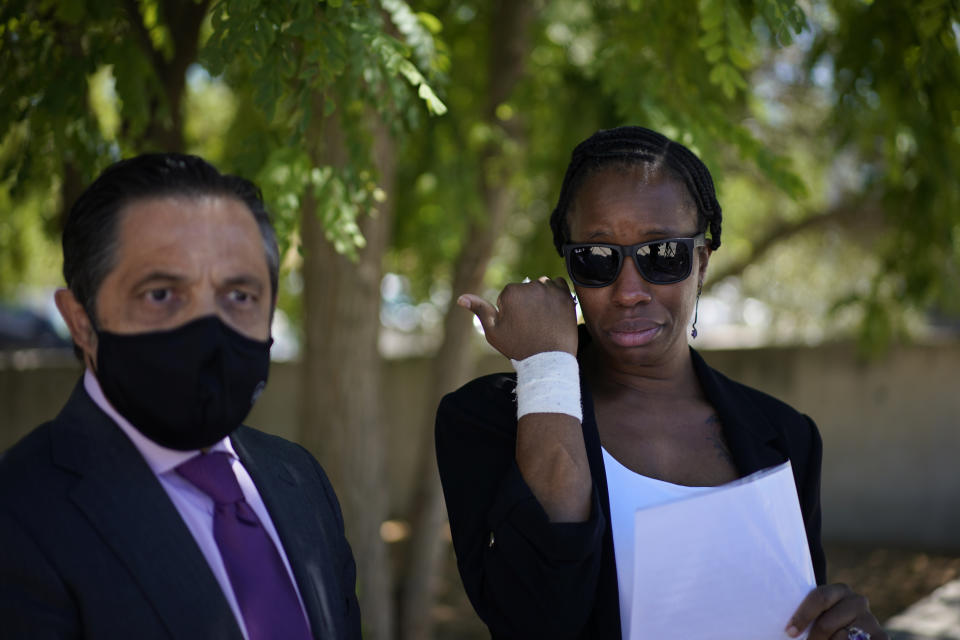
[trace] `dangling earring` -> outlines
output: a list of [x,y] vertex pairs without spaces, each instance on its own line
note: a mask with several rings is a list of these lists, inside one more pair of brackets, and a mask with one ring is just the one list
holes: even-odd
[[702,281],[698,285],[697,297],[695,307],[695,316],[693,321],[691,335],[694,339],[697,337],[698,333],[696,326],[698,315],[698,310],[699,302],[702,290]]

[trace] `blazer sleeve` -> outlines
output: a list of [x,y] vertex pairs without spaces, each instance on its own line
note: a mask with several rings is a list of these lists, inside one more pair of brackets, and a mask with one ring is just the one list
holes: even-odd
[[483,377],[446,396],[439,405],[435,431],[438,465],[446,503],[457,564],[467,595],[494,638],[576,638],[588,620],[596,596],[605,520],[600,509],[597,489],[594,485],[590,518],[584,523],[552,523],[522,477],[515,461],[516,423],[512,376],[499,375]]
[[356,567],[352,550],[345,536],[345,526],[340,505],[333,488],[323,468],[313,456],[304,450],[311,462],[314,470],[323,489],[336,530],[335,538],[340,544],[335,553],[340,591],[344,599],[344,607],[346,614],[343,620],[338,620],[340,637],[358,640],[361,638],[361,629],[360,610],[356,592]]
[[810,553],[816,579],[818,585],[826,584],[826,560],[821,535],[821,527],[822,523],[820,493],[822,457],[823,451],[822,440],[817,427],[812,419],[803,415],[808,431],[804,434],[807,444],[804,448],[807,452],[805,464],[794,467],[795,477],[802,516],[804,521]]
[[0,624],[3,638],[40,640],[79,637],[80,633],[75,604],[62,580],[43,552],[27,531],[22,528],[20,523],[5,513],[0,513],[0,592]]

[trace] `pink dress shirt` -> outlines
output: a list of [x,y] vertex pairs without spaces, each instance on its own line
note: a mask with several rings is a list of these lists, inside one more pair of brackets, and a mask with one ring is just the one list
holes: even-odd
[[[170,498],[199,547],[216,579],[220,585],[245,638],[247,634],[239,606],[213,535],[213,500],[174,470],[178,465],[197,455],[200,451],[182,451],[166,448],[145,437],[114,409],[105,396],[95,375],[88,369],[84,375],[84,387],[90,397],[118,426],[130,439],[142,456]],[[260,520],[276,547],[293,584],[304,615],[305,610],[300,592],[272,520],[252,479],[237,456],[228,436],[227,437],[209,448],[210,451],[223,451],[228,453],[232,461],[232,467],[245,498]]]

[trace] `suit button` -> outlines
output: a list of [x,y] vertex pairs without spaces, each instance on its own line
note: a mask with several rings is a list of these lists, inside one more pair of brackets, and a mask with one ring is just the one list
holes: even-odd
[[489,534],[488,546],[489,548],[493,548],[495,544],[495,536],[493,531],[490,531]]

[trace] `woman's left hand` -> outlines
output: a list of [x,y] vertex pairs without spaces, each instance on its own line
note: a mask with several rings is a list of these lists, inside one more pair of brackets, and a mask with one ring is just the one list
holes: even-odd
[[[867,633],[871,640],[889,640],[889,636],[883,630],[874,615],[870,612],[867,598],[855,592],[845,584],[832,584],[817,587],[808,594],[792,617],[787,627],[787,634],[791,637],[797,637],[805,629],[812,624],[808,640],[845,640],[858,638],[857,634],[849,630],[855,628]],[[858,636],[863,639],[868,636]]]

